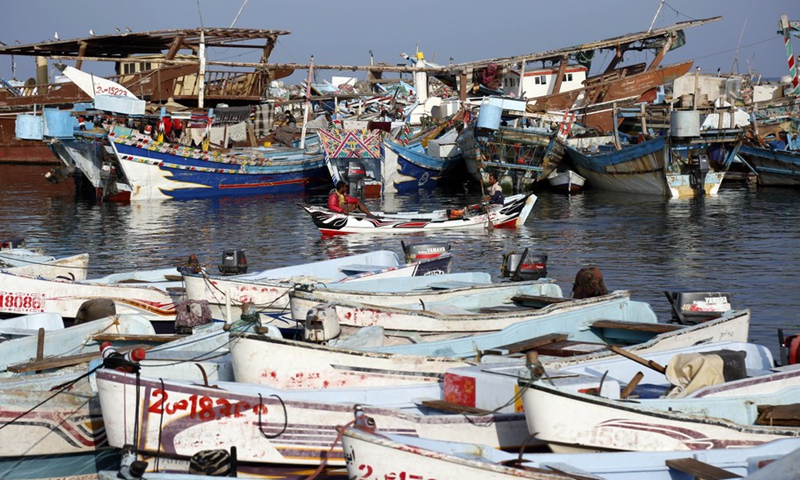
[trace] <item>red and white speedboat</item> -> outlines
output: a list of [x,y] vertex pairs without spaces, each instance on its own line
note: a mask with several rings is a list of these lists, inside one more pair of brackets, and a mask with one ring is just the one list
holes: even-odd
[[524,224],[537,198],[534,194],[518,194],[506,198],[504,205],[471,205],[463,209],[443,209],[426,213],[420,212],[376,213],[370,216],[354,213],[347,215],[330,211],[324,207],[302,205],[304,209],[310,216],[323,235],[336,235],[361,233],[376,234],[395,234],[477,228],[515,228]]

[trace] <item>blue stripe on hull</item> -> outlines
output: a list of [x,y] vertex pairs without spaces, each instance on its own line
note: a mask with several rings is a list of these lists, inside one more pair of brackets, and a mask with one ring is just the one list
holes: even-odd
[[[314,170],[289,174],[261,175],[231,174],[220,174],[204,172],[198,172],[161,168],[171,173],[173,181],[191,183],[192,187],[161,191],[175,199],[188,199],[230,196],[268,194],[301,193],[317,187],[330,185],[331,180],[327,168],[318,168]],[[208,188],[198,187],[197,184],[206,186]]]

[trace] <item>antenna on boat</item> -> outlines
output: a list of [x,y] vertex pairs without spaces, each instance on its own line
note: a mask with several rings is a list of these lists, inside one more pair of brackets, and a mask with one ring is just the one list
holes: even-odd
[[205,28],[204,27],[202,16],[202,13],[199,0],[196,0],[197,5],[198,9],[199,16],[201,27],[201,28]]
[[740,34],[740,38],[735,51],[734,60],[732,65],[731,72],[732,74],[735,69],[738,74],[738,55],[745,28],[749,17],[746,17]]
[[656,21],[665,2],[665,0],[661,0],[659,6],[647,32],[649,33],[651,32]]
[[238,12],[232,22],[229,28],[233,28],[235,24],[243,10],[245,6],[248,2],[250,0],[244,0],[244,1]]

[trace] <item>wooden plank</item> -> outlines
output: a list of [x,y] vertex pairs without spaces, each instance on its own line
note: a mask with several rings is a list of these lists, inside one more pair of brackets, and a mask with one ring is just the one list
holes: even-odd
[[665,333],[680,329],[685,327],[678,325],[660,323],[630,322],[611,320],[604,320],[603,319],[594,321],[591,325],[592,328],[599,328],[625,330],[658,333]]
[[[23,373],[38,370],[45,370],[49,369],[75,365],[93,360],[102,356],[99,350],[96,352],[89,352],[75,355],[46,358],[40,361],[35,361],[9,365],[7,368],[8,371],[14,373]],[[146,350],[153,346],[147,345],[135,345],[132,346],[117,348],[118,353],[125,353],[136,348],[142,348]]]
[[558,297],[543,296],[525,295],[516,295],[511,298],[511,301],[517,304],[538,308],[542,308],[552,304],[574,301],[570,299]]
[[505,355],[533,350],[535,350],[540,347],[562,341],[567,339],[568,335],[560,333],[553,333],[501,346],[482,351],[484,355],[488,354],[493,355]]
[[153,334],[155,335],[145,334],[129,334],[107,333],[99,333],[92,336],[93,340],[101,342],[107,341],[114,342],[133,342],[166,343],[180,339],[185,338],[185,336],[179,335]]
[[487,415],[491,413],[489,411],[472,407],[465,406],[441,400],[426,400],[421,402],[423,406],[450,413],[452,413],[482,415]]
[[630,359],[634,361],[650,368],[657,371],[662,374],[665,374],[666,368],[658,363],[652,360],[648,360],[616,346],[612,345],[608,347],[613,352]]
[[532,310],[536,308],[534,307],[511,305],[506,306],[500,305],[499,306],[489,307],[483,307],[478,309],[478,313],[501,313]]
[[695,478],[707,480],[721,480],[735,478],[742,478],[741,476],[729,471],[692,458],[684,458],[680,459],[671,459],[666,461],[666,465],[670,468],[694,476]]
[[550,344],[537,348],[537,352],[541,355],[561,357],[569,357],[573,356],[600,352],[608,349],[608,345],[603,343],[575,341],[569,340],[565,340]]

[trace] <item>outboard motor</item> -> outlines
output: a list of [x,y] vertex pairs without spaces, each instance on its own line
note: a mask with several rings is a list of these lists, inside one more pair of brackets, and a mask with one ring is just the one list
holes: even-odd
[[501,277],[508,277],[511,281],[529,280],[535,280],[547,277],[547,269],[546,265],[548,256],[544,254],[528,254],[528,247],[521,253],[511,252],[503,255],[503,263],[501,267]]
[[320,304],[310,309],[307,313],[304,328],[303,337],[305,341],[324,344],[328,341],[337,337],[341,334],[341,328],[337,318],[335,306],[330,304]]
[[351,161],[348,165],[348,173],[347,175],[350,191],[353,196],[357,198],[362,198],[364,191],[364,184],[366,176],[366,168],[364,164],[360,162]]
[[704,187],[705,179],[709,170],[709,160],[707,155],[698,155],[691,159],[690,185],[699,195],[704,195],[705,191]]
[[234,275],[247,273],[247,262],[244,250],[230,250],[228,251],[224,251],[222,257],[222,262],[218,267],[220,272],[224,275]]
[[436,258],[450,251],[451,247],[451,244],[435,243],[406,244],[403,240],[401,244],[405,257],[406,263],[411,263],[423,260],[428,260]]

